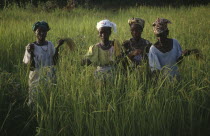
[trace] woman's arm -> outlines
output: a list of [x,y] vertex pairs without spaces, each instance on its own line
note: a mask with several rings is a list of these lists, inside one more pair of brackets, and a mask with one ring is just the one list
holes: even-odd
[[88,66],[93,63],[96,62],[97,62],[98,58],[98,54],[97,49],[98,51],[98,45],[92,45],[94,46],[90,46],[86,54],[82,60],[81,63],[82,66],[87,65]]
[[30,64],[30,70],[33,71],[35,67],[34,54],[34,45],[35,44],[31,43],[27,45],[26,48],[24,56],[23,61],[25,64]]
[[65,40],[61,39],[58,41],[58,45],[55,49],[55,52],[53,57],[53,61],[54,65],[56,65],[58,61],[59,55],[59,50],[61,46],[62,44],[63,46],[64,41]]
[[182,51],[182,55],[177,59],[177,64],[181,64],[184,58],[185,57],[190,55],[191,54],[193,50],[184,49],[186,50]]

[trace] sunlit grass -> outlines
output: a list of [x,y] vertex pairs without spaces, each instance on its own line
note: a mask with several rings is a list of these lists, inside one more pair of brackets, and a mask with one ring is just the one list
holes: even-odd
[[[49,13],[37,10],[26,10],[17,8],[0,11],[0,39],[1,43],[0,50],[0,73],[0,104],[5,122],[1,118],[0,129],[9,128],[4,124],[11,124],[10,120],[28,111],[24,102],[27,98],[27,93],[28,67],[23,65],[22,60],[24,54],[25,46],[29,43],[35,41],[35,37],[32,31],[31,27],[33,23],[40,20],[44,20],[48,22],[51,28],[48,34],[47,39],[56,45],[56,41],[60,38],[71,37],[75,42],[78,49],[74,52],[69,51],[67,47],[63,46],[60,55],[59,65],[57,67],[57,86],[41,86],[38,100],[32,115],[37,121],[37,125],[36,134],[45,136],[60,135],[68,136],[71,135],[116,135],[120,136],[125,135],[168,135],[207,135],[209,127],[210,115],[209,60],[208,52],[210,43],[209,26],[209,7],[199,7],[183,8],[176,9],[168,7],[164,8],[138,7],[113,11],[90,10],[78,8],[69,12],[58,10]],[[116,23],[118,28],[118,33],[112,33],[111,39],[118,39],[121,43],[131,37],[127,20],[132,17],[139,17],[145,19],[146,23],[142,37],[154,43],[156,40],[153,33],[151,24],[159,17],[163,17],[168,19],[173,23],[169,25],[170,33],[170,37],[178,40],[184,49],[189,48],[197,48],[201,50],[205,57],[204,61],[198,61],[192,56],[186,58],[180,68],[180,72],[183,80],[172,82],[162,79],[152,80],[147,77],[145,71],[145,67],[140,68],[132,72],[125,74],[118,72],[112,80],[106,82],[105,87],[101,82],[94,78],[93,71],[95,67],[83,67],[79,64],[89,45],[90,46],[100,41],[96,30],[96,23],[101,20],[106,18]],[[23,98],[19,106],[21,112],[17,113],[4,106],[13,101],[17,103],[16,98],[10,99],[11,94]],[[25,126],[23,124],[25,130],[30,123],[35,123],[28,119]],[[24,130],[19,130],[19,134],[24,133]]]

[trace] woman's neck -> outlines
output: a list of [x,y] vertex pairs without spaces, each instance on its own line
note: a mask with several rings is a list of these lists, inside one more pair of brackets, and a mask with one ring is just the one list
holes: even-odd
[[133,36],[133,40],[136,42],[139,42],[141,38],[142,37],[134,38]]
[[158,41],[161,47],[162,46],[167,46],[168,40],[168,38],[162,38],[164,39],[160,38],[159,37]]
[[38,40],[35,42],[39,45],[41,45],[41,46],[46,44],[46,40]]
[[102,46],[109,46],[110,45],[110,41],[108,40],[104,41],[102,40],[101,42]]

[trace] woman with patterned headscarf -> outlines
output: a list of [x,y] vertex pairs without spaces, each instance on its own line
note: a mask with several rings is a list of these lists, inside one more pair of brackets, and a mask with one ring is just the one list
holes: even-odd
[[64,42],[63,40],[59,40],[58,45],[55,49],[54,46],[51,42],[46,40],[47,33],[50,29],[48,23],[44,21],[39,21],[35,23],[34,23],[32,27],[32,29],[36,37],[36,41],[32,43],[30,43],[26,46],[25,53],[23,60],[24,64],[30,64],[29,83],[29,100],[28,105],[30,105],[34,102],[35,98],[36,98],[35,93],[37,93],[37,87],[39,83],[47,79],[48,80],[53,80],[55,76],[53,71],[54,71],[53,67],[51,66],[55,65],[58,57],[58,52],[60,47]]
[[153,24],[153,29],[158,41],[153,45],[151,47],[149,51],[149,64],[152,72],[156,75],[160,73],[161,73],[165,76],[176,77],[178,76],[178,69],[177,64],[180,63],[183,57],[189,55],[192,50],[188,50],[182,51],[181,47],[179,43],[176,39],[172,39],[168,38],[169,32],[167,25],[172,23],[168,20],[163,18],[158,18]]
[[[120,45],[118,41],[109,39],[110,35],[111,35],[112,29],[116,32],[116,24],[107,20],[103,20],[99,22],[98,21],[96,28],[97,28],[100,40],[100,42],[94,45],[90,46],[88,51],[85,56],[85,57],[82,62],[83,65],[88,65],[92,64],[96,66],[97,66],[97,68],[95,72],[95,76],[98,77],[98,76],[101,77],[101,75],[109,75],[106,73],[110,73],[113,69],[113,67],[115,63],[118,56],[120,56],[121,52]],[[102,76],[103,78],[105,77],[103,76]]]
[[[132,61],[132,65],[136,66],[141,64],[143,60],[147,60],[147,54],[151,45],[151,43],[149,41],[142,38],[141,35],[143,31],[145,22],[143,19],[139,18],[132,18],[128,20],[128,24],[129,24],[132,37],[131,39],[124,41],[122,47],[123,45],[125,55]],[[126,60],[125,64],[127,65],[128,63]]]

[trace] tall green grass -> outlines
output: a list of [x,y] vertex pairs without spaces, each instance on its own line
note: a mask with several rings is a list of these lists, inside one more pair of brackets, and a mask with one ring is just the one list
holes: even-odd
[[[209,25],[209,7],[200,6],[188,8],[184,7],[176,9],[168,7],[162,8],[143,7],[145,6],[126,9],[112,10],[104,10],[90,9],[92,10],[78,8],[69,12],[56,9],[52,12],[48,13],[37,9],[27,9],[11,8],[0,11],[0,39],[1,43],[0,50],[0,112],[0,134],[5,135],[39,135],[43,136],[96,135],[108,135],[112,136],[133,135],[150,136],[163,135],[167,136],[188,135],[210,135],[210,116],[209,59],[208,53],[210,44]],[[178,81],[170,82],[164,79],[148,79],[144,66],[126,74],[126,75],[121,72],[117,72],[112,80],[108,80],[105,85],[93,77],[94,66],[82,67],[80,61],[87,50],[89,46],[99,42],[98,35],[96,29],[96,23],[101,20],[106,18],[116,23],[118,28],[118,32],[112,34],[111,38],[119,40],[121,42],[131,37],[127,20],[132,17],[139,17],[145,19],[146,23],[142,37],[154,43],[156,40],[153,33],[151,24],[159,17],[167,18],[173,23],[169,25],[170,33],[170,37],[178,40],[184,49],[189,48],[199,48],[205,56],[204,61],[198,61],[192,56],[186,57],[180,68],[182,79]],[[32,24],[39,20],[44,20],[48,22],[51,28],[46,38],[56,44],[57,38],[70,37],[75,41],[77,48],[75,52],[68,51],[68,47],[63,46],[60,55],[59,65],[57,67],[57,85],[40,86],[40,91],[37,102],[33,110],[27,107],[26,103],[28,95],[28,88],[27,84],[29,68],[22,63],[25,47],[29,43],[35,41],[35,37],[31,29]]]

